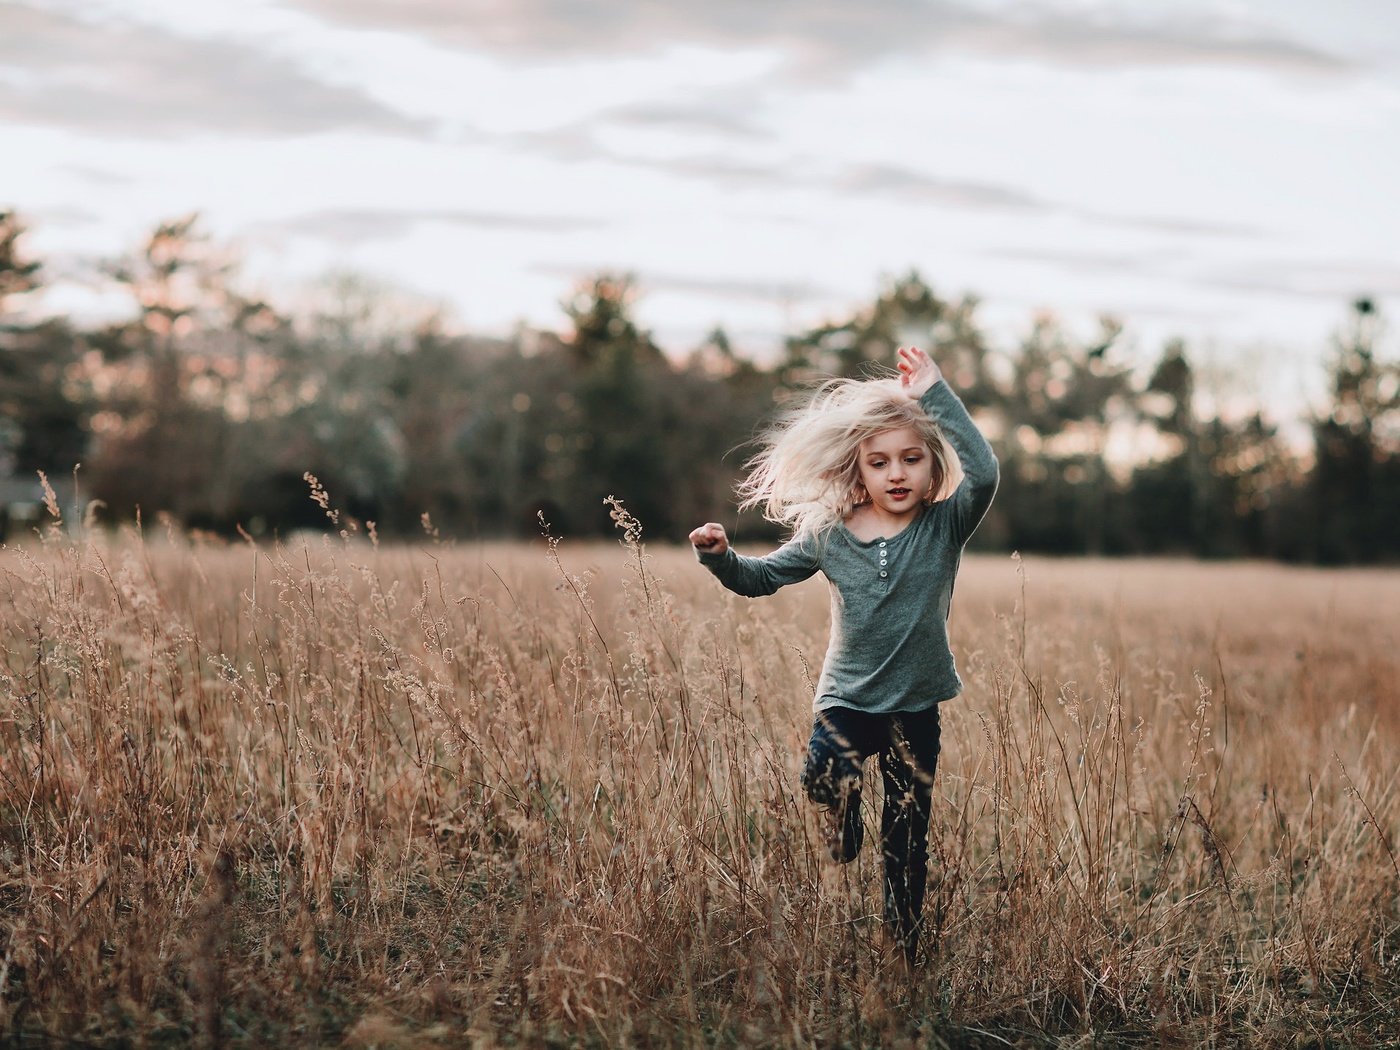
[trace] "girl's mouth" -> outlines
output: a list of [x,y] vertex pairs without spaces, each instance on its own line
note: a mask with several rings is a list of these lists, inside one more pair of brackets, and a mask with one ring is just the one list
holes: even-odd
[[901,499],[908,495],[911,490],[904,488],[896,488],[887,491],[892,498]]

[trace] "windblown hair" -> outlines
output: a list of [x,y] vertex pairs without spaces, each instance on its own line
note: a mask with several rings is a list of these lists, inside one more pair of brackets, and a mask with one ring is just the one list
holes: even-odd
[[785,414],[760,438],[760,450],[746,464],[747,476],[737,485],[741,508],[762,507],[765,518],[791,528],[794,536],[817,535],[842,521],[867,498],[859,481],[859,448],[872,435],[908,426],[924,440],[932,456],[932,485],[924,497],[926,504],[941,496],[952,471],[953,454],[934,421],[901,388],[898,380],[884,379],[864,380],[836,379],[817,387],[803,405]]

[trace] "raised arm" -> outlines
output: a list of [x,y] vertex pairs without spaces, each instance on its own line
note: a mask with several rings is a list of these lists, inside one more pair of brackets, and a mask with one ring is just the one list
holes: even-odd
[[999,481],[999,466],[992,448],[973,422],[964,405],[943,378],[936,364],[921,349],[910,347],[899,350],[902,383],[912,398],[916,397],[929,416],[937,422],[958,456],[965,476],[951,498],[952,532],[954,540],[960,545],[965,544],[983,518],[993,499]]
[[709,523],[691,532],[690,538],[699,560],[727,589],[747,597],[770,595],[783,586],[807,579],[817,571],[818,566],[810,547],[810,541],[792,540],[770,554],[762,557],[749,557],[736,554],[730,547],[722,526]]

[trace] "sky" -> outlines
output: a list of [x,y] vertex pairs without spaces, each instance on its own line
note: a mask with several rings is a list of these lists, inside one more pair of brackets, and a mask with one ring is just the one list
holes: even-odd
[[98,262],[134,249],[158,222],[198,210],[205,230],[241,258],[240,285],[292,309],[333,273],[353,272],[443,307],[454,329],[501,334],[521,323],[561,329],[561,302],[579,278],[607,269],[637,276],[639,319],[668,350],[684,352],[721,324],[741,350],[771,354],[785,335],[840,317],[873,298],[882,281],[916,268],[943,297],[976,294],[993,341],[1009,347],[1046,313],[1087,339],[1104,313],[1124,322],[1123,354],[1149,363],[1169,338],[1181,337],[1221,388],[1294,409],[1321,390],[1322,361],[1355,296],[1369,295],[1393,316],[1400,292],[1400,5],[1390,0],[1063,0],[0,0],[0,206],[18,210],[52,282],[36,309],[94,318],[122,307],[93,280]]

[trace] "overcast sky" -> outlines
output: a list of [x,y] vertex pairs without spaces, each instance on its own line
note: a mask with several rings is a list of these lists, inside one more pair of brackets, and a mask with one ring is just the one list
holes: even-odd
[[47,309],[86,312],[112,308],[79,287],[89,260],[131,248],[159,221],[199,209],[210,233],[239,247],[245,283],[289,306],[308,283],[334,269],[360,271],[447,304],[456,327],[502,333],[519,320],[559,328],[559,302],[576,277],[605,268],[635,272],[644,293],[638,313],[668,349],[685,350],[717,323],[754,351],[871,298],[881,277],[917,267],[942,295],[979,294],[988,326],[1007,345],[1044,310],[1087,335],[1101,311],[1119,315],[1143,360],[1174,334],[1266,396],[1290,399],[1308,387],[1351,298],[1368,293],[1395,314],[1400,290],[1400,5],[1390,0],[1122,0],[1116,3],[973,0],[0,0],[0,205],[18,209],[32,227],[31,252],[52,264]]

